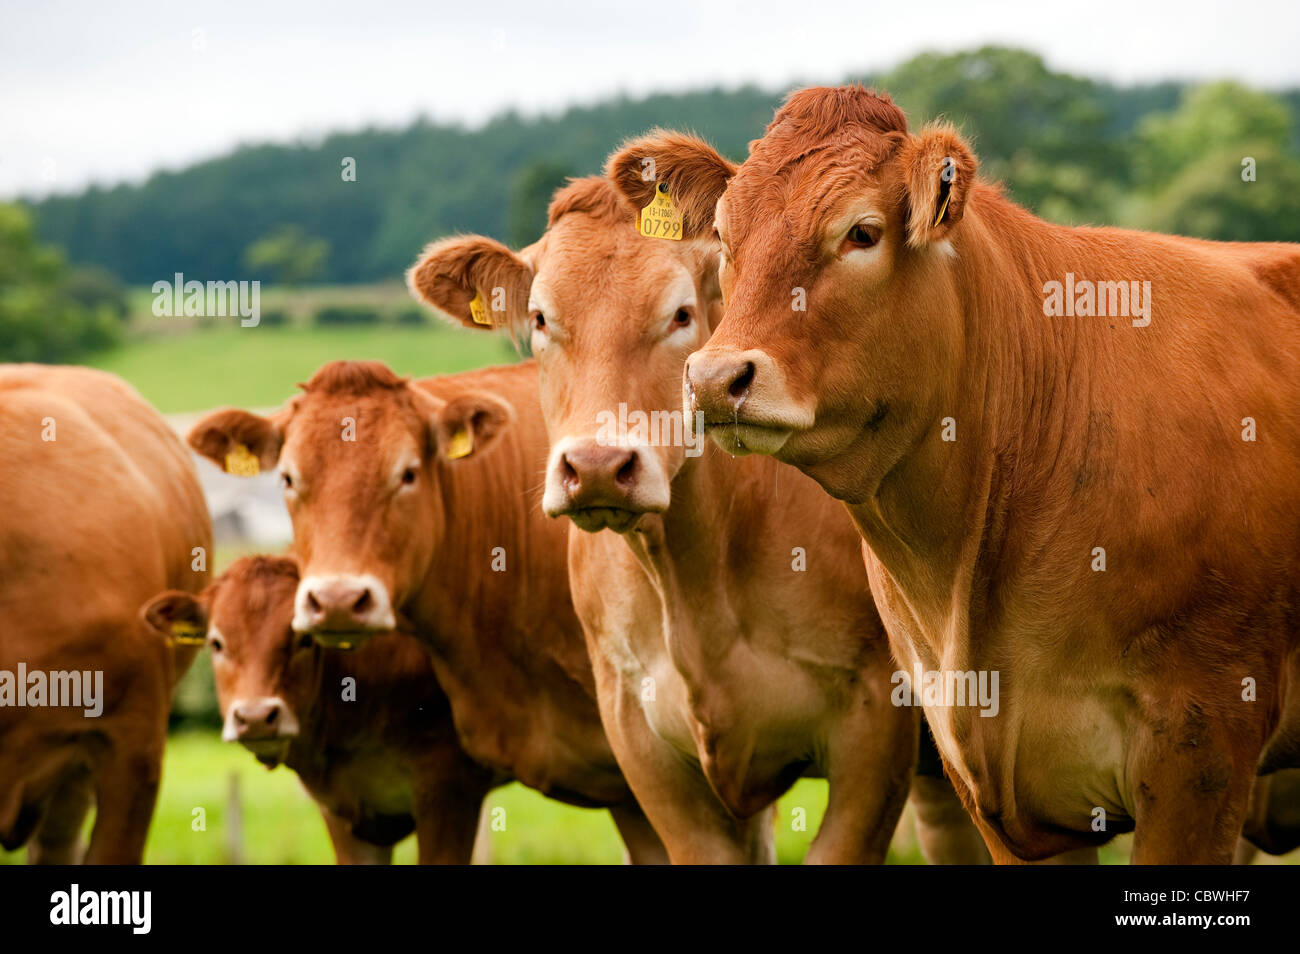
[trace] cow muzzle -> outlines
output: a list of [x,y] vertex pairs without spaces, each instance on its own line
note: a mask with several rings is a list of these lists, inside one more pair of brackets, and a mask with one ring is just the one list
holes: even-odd
[[662,461],[647,447],[602,444],[592,438],[565,438],[553,448],[547,474],[542,510],[550,517],[567,516],[583,531],[595,532],[607,527],[621,533],[630,531],[645,513],[663,513],[670,501],[669,483]]
[[285,759],[290,743],[299,735],[299,724],[293,709],[279,696],[234,700],[227,713],[222,734],[223,741],[240,743],[265,765],[273,768]]
[[367,574],[310,575],[299,582],[295,602],[295,611],[292,625],[295,632],[311,634],[316,642],[328,648],[351,649],[377,633],[392,630],[396,624],[390,597],[384,584],[376,578]]
[[706,348],[691,355],[686,362],[683,386],[684,405],[689,416],[702,416],[706,433],[722,448],[732,454],[758,453],[776,454],[793,434],[812,427],[814,418],[813,412],[792,399],[784,374],[774,360],[763,351],[755,349],[743,351],[726,348]]

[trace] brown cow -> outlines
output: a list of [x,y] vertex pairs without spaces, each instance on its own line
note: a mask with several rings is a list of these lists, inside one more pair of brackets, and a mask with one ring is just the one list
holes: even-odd
[[438,686],[426,651],[411,637],[395,633],[375,636],[354,652],[325,648],[291,628],[299,574],[293,558],[263,556],[240,558],[198,596],[170,590],[147,604],[143,614],[159,632],[171,632],[178,622],[192,632],[204,634],[210,650],[226,741],[241,743],[270,769],[282,762],[296,773],[322,812],[339,864],[389,864],[394,843],[416,832],[419,863],[469,864],[481,803],[494,781],[493,774],[470,760],[459,748],[447,699]]
[[[699,246],[643,238],[635,228],[636,212],[603,177],[577,180],[556,194],[543,239],[517,255],[485,237],[460,237],[431,245],[408,278],[416,295],[470,327],[485,327],[471,302],[502,302],[501,326],[532,335],[551,447],[542,507],[551,516],[568,516],[584,533],[571,534],[569,554],[575,602],[587,632],[606,727],[629,780],[675,862],[767,861],[771,858],[774,801],[803,774],[829,778],[829,807],[807,858],[822,862],[877,863],[883,861],[905,799],[917,747],[917,710],[891,705],[891,662],[886,636],[866,585],[858,536],[843,509],[807,477],[766,457],[735,463],[683,426],[679,405],[685,356],[703,344],[720,313],[715,254]],[[958,829],[975,834],[948,787]],[[974,852],[948,860],[986,859],[976,834]],[[945,846],[927,835],[922,842],[942,858]]]
[[354,643],[397,626],[414,634],[429,651],[438,682],[449,697],[462,748],[476,761],[564,802],[609,808],[634,861],[663,861],[663,849],[623,778],[600,723],[591,667],[569,593],[565,529],[546,519],[537,503],[547,447],[534,362],[409,382],[377,362],[332,362],[323,366],[293,399],[270,418],[234,409],[214,412],[196,424],[188,440],[204,456],[240,470],[255,458],[263,469],[280,465],[302,573],[292,627],[326,645]]
[[706,347],[688,361],[685,391],[715,439],[734,453],[761,452],[795,464],[847,504],[869,549],[868,574],[897,655],[941,688],[953,675],[1001,676],[999,715],[989,719],[936,690],[926,708],[947,767],[999,860],[1039,858],[1135,829],[1134,862],[1228,862],[1255,774],[1300,764],[1297,725],[1277,731],[1286,702],[1285,660],[1297,653],[1300,594],[1300,248],[1290,245],[1231,245],[1112,229],[1066,228],[1039,220],[975,178],[976,160],[956,131],[939,125],[911,135],[902,113],[884,97],[852,87],[795,92],[738,168],[692,137],[658,133],[629,145],[611,167],[626,194],[645,205],[651,188],[638,174],[649,160],[683,214],[687,238],[720,238],[725,316]]
[[5,621],[0,646],[0,844],[10,851],[32,839],[27,856],[34,862],[71,863],[79,858],[82,823],[93,802],[97,814],[85,859],[89,863],[140,863],[157,795],[172,690],[198,649],[160,636],[142,625],[137,611],[149,595],[168,588],[197,592],[206,582],[212,528],[190,455],[157,412],[119,378],[93,369],[20,365],[0,368],[0,444],[10,464],[0,469],[0,615]]

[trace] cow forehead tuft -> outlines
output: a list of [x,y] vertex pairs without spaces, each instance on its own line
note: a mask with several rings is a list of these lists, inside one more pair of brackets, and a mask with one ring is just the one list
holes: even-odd
[[357,396],[380,390],[397,390],[405,387],[410,379],[397,376],[385,363],[378,361],[340,361],[330,361],[318,369],[309,381],[301,386],[306,393],[336,395],[340,394]]

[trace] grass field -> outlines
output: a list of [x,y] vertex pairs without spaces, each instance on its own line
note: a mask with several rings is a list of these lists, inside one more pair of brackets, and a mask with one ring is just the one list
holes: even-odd
[[[164,779],[146,853],[147,864],[224,864],[235,860],[259,864],[331,864],[335,860],[323,825],[313,803],[292,772],[285,768],[266,770],[238,745],[222,743],[215,731],[185,731],[170,737],[164,768]],[[515,783],[491,792],[486,803],[489,808],[505,808],[505,830],[489,833],[488,861],[504,864],[550,863],[555,864],[622,863],[622,845],[606,811],[574,808],[555,802]],[[825,782],[804,779],[780,803],[776,829],[778,851],[781,862],[800,862],[825,810]],[[910,835],[910,821],[898,841],[894,861],[907,863],[920,861]],[[232,784],[238,785],[242,838],[233,843],[229,824]],[[414,837],[404,840],[395,851],[395,863],[413,863],[416,855]],[[794,808],[806,809],[807,831],[793,831]],[[22,863],[21,852],[0,853],[0,863]],[[194,831],[195,809],[203,809],[204,830]]]
[[418,377],[519,360],[507,336],[472,332],[438,324],[423,326],[382,325],[327,329],[294,325],[246,328],[231,323],[182,334],[157,334],[136,339],[119,348],[93,356],[87,363],[124,377],[163,413],[204,410],[227,405],[250,407],[278,406],[295,391],[295,384],[305,381],[325,362],[336,359],[375,359],[385,361],[396,373]]

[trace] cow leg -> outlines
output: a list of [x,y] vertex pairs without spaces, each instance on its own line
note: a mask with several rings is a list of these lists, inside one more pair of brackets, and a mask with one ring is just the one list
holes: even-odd
[[913,709],[893,706],[887,693],[877,692],[849,706],[852,716],[843,720],[829,740],[828,761],[828,804],[823,820],[805,858],[805,864],[883,864],[906,800],[916,758],[917,716]]
[[140,752],[132,754],[115,754],[96,767],[95,786],[96,818],[85,860],[86,864],[140,864],[142,860],[155,805],[161,776],[161,753]]
[[602,653],[593,653],[593,668],[597,677],[600,714],[617,761],[636,798],[666,848],[670,861],[675,864],[726,864],[775,863],[775,853],[772,807],[743,820],[732,816],[709,785],[699,765],[656,734],[648,724],[638,696],[638,688],[623,685]]
[[657,865],[669,863],[668,853],[662,841],[638,805],[633,803],[626,805],[610,806],[609,811],[623,841],[626,849],[625,862],[637,865]]
[[29,864],[75,864],[81,859],[81,834],[84,822],[94,798],[94,786],[89,770],[79,768],[64,778],[50,799],[33,840],[29,845],[27,856]]
[[1285,854],[1300,846],[1300,769],[1285,769],[1255,779],[1246,819],[1243,829],[1244,840],[1238,846],[1236,863],[1247,864],[1253,859],[1255,847],[1273,855]]
[[351,823],[331,811],[323,805],[319,805],[334,849],[337,865],[390,865],[392,857],[392,846],[379,846],[356,838],[351,832]]
[[[468,763],[463,767],[438,764],[423,775],[415,795],[416,801],[415,814],[419,864],[426,865],[440,864],[467,865],[471,864],[484,799],[491,787],[490,780],[480,767]],[[475,778],[467,779],[465,773],[471,773]]]
[[1147,733],[1138,748],[1142,758],[1132,773],[1135,808],[1135,834],[1131,864],[1230,864],[1242,828],[1259,748],[1244,751],[1226,744],[1226,735],[1236,727],[1219,725],[1211,728],[1201,719],[1194,725],[1162,726]]
[[922,853],[929,864],[989,864],[992,858],[978,827],[974,824],[948,780],[944,776],[918,775],[913,780],[910,798],[915,814],[917,834]]

